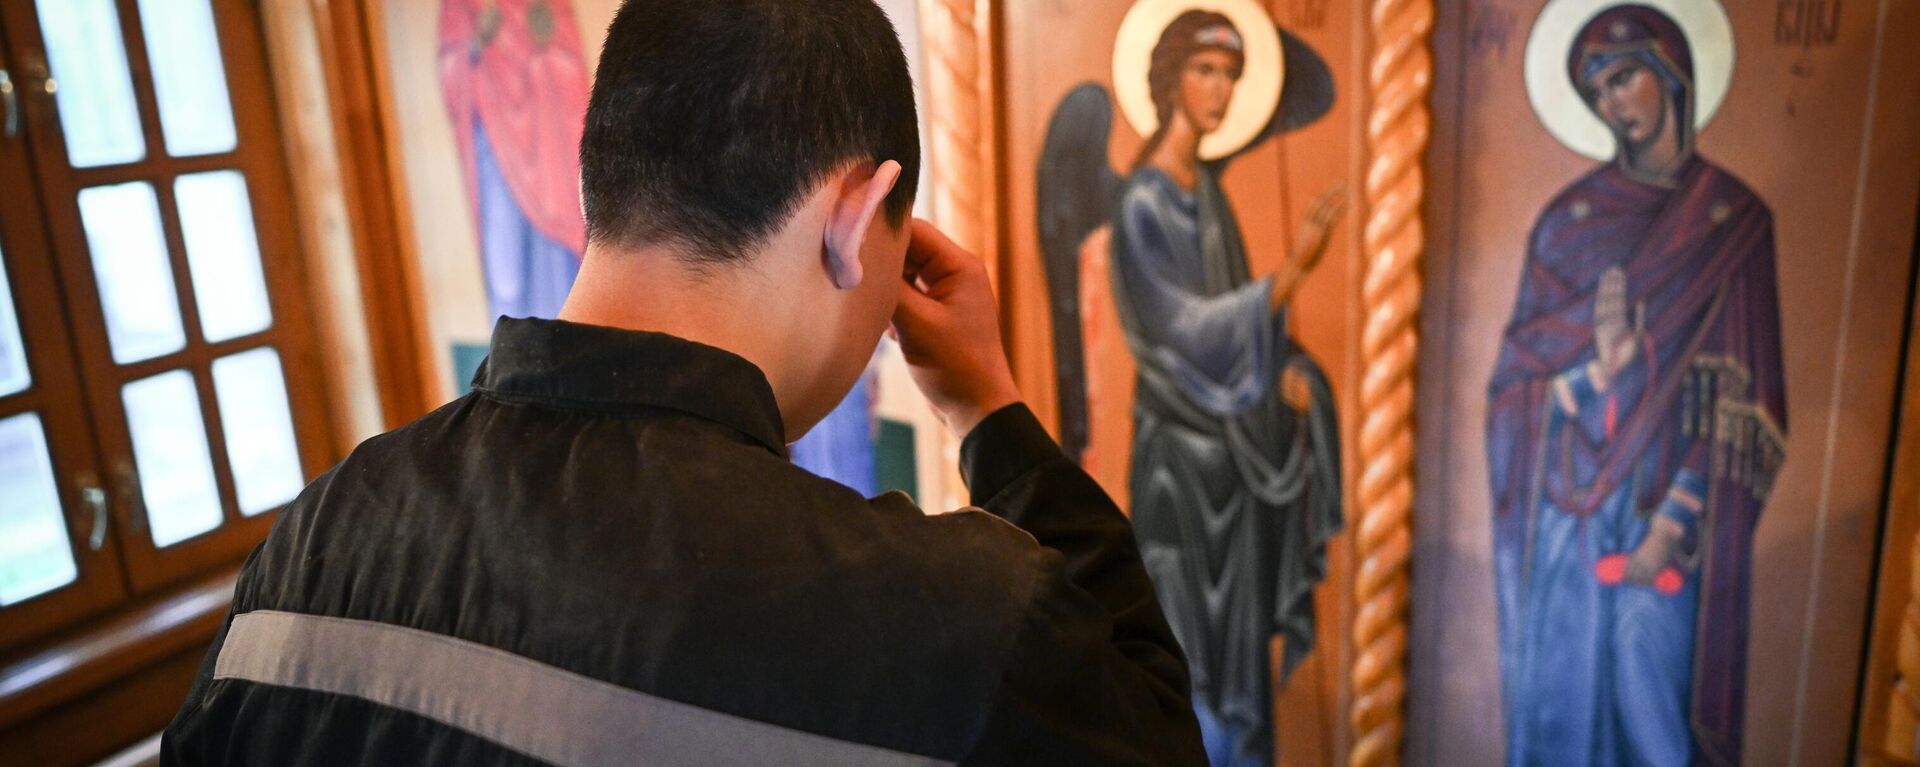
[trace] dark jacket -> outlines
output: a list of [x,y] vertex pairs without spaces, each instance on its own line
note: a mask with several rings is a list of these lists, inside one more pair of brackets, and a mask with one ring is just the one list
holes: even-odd
[[298,496],[244,566],[231,612],[163,743],[163,764],[1126,764],[1203,764],[1185,662],[1156,602],[1127,521],[1097,484],[1064,457],[1025,406],[1011,406],[985,419],[962,445],[962,468],[979,510],[927,516],[900,493],[868,499],[787,462],[780,416],[764,375],[740,356],[668,336],[541,320],[501,320],[472,392],[407,426],[367,441]]

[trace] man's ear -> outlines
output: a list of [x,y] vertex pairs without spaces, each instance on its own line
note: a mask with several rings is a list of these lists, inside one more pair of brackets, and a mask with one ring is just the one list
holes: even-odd
[[899,179],[902,169],[898,161],[888,160],[879,165],[866,181],[853,184],[843,190],[830,216],[825,232],[825,257],[834,285],[841,290],[856,288],[863,276],[860,254],[872,220]]

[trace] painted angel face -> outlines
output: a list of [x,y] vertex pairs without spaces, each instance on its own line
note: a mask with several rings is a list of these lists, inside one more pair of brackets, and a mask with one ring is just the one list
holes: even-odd
[[1218,128],[1226,115],[1233,93],[1233,89],[1241,74],[1239,60],[1223,50],[1206,49],[1189,56],[1181,73],[1179,96],[1181,109],[1200,135],[1206,135]]
[[1643,145],[1655,139],[1666,125],[1670,103],[1659,75],[1639,60],[1630,56],[1623,56],[1598,69],[1587,79],[1582,88],[1594,111],[1621,141],[1630,145]]

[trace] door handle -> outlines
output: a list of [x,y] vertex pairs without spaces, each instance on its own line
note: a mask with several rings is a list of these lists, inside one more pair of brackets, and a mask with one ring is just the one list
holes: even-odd
[[0,117],[0,133],[9,139],[18,136],[20,127],[20,114],[18,96],[8,70],[0,67],[0,110],[5,111]]
[[88,535],[88,544],[91,551],[98,551],[103,547],[110,520],[108,505],[108,495],[96,476],[90,471],[80,473],[78,480],[80,504],[90,512],[91,524]]

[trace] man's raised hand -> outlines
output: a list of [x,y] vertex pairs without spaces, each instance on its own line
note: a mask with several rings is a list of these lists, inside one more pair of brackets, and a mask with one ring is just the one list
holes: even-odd
[[1020,400],[999,335],[996,304],[982,259],[958,247],[929,223],[915,218],[906,259],[906,272],[893,322],[894,331],[914,380],[949,428],[962,437],[990,413]]

